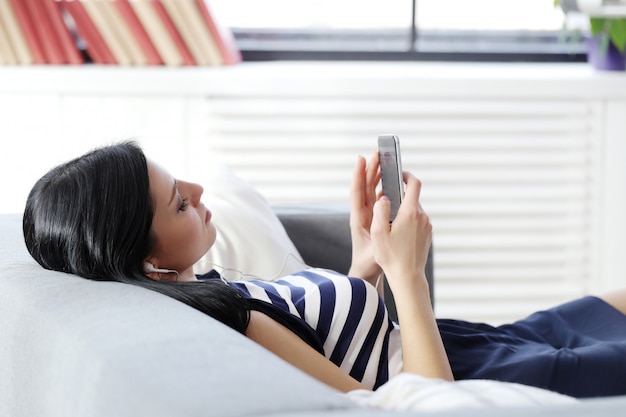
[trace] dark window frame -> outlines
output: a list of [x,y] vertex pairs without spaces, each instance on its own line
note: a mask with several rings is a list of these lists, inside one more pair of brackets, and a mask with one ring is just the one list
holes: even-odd
[[403,30],[297,30],[245,29],[233,28],[233,32],[240,48],[245,61],[300,60],[337,60],[426,61],[489,62],[586,62],[586,56],[584,39],[564,39],[563,32],[551,31],[434,31],[420,30],[416,25],[416,0],[412,0],[412,11],[411,26]]

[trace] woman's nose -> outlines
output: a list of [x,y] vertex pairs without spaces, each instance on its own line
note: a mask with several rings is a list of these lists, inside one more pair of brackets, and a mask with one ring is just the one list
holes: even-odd
[[199,184],[195,183],[190,183],[182,181],[179,181],[179,187],[181,188],[185,187],[183,192],[187,195],[192,206],[197,206],[200,202],[204,191],[203,187]]
[[196,206],[200,203],[202,195],[203,195],[204,189],[200,184],[192,183],[190,183],[190,184],[192,191],[192,197],[193,205]]

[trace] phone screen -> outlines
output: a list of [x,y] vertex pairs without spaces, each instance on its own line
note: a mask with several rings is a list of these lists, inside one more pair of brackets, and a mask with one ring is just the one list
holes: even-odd
[[382,180],[383,194],[389,198],[391,205],[390,221],[393,221],[402,200],[403,183],[402,178],[402,170],[398,137],[394,135],[381,135],[378,139],[380,164],[381,168]]

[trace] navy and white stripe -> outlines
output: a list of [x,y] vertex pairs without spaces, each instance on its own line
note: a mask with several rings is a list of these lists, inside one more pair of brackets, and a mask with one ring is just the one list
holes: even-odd
[[[249,281],[236,281],[229,283],[241,291],[245,296],[268,302],[284,311],[304,320],[316,332],[322,343],[326,357],[357,380],[374,389],[386,382],[389,378],[398,372],[402,364],[393,363],[390,376],[389,357],[399,358],[398,352],[390,352],[390,335],[398,331],[390,320],[385,306],[377,291],[373,286],[358,278],[350,278],[332,271],[320,269],[310,269],[272,281],[253,280]],[[391,343],[395,347],[400,346],[396,343]]]

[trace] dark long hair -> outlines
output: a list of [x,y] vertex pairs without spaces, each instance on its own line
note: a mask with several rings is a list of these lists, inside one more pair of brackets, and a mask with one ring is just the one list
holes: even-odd
[[44,268],[74,274],[91,280],[120,282],[140,286],[169,296],[209,315],[240,332],[245,332],[249,318],[248,304],[238,291],[220,281],[176,282],[155,281],[146,276],[143,270],[144,260],[153,252],[155,240],[151,227],[154,212],[150,194],[147,162],[144,153],[135,142],[129,141],[97,149],[52,169],[35,184],[28,197],[23,218],[23,231],[26,245],[31,256]]

